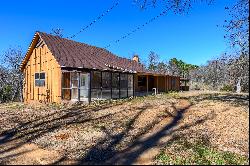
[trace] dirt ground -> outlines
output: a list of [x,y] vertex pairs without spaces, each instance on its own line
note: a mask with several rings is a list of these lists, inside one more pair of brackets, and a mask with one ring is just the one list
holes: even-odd
[[178,136],[182,136],[190,140],[205,139],[212,146],[222,151],[227,151],[247,156],[249,152],[249,94],[240,94],[209,92],[181,92],[179,93],[166,94],[154,96],[142,97],[130,100],[87,106],[82,105],[62,106],[44,106],[40,105],[34,106],[27,106],[20,103],[16,103],[0,104],[0,164],[155,164],[155,157],[166,144],[172,141]]

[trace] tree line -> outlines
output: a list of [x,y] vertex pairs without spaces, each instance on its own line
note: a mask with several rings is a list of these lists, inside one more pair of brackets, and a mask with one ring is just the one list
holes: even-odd
[[[149,70],[162,72],[166,74],[177,75],[184,78],[190,79],[190,89],[197,89],[220,90],[236,91],[236,85],[240,85],[242,91],[249,92],[249,17],[249,0],[238,0],[233,7],[226,7],[225,10],[230,14],[230,19],[226,20],[223,26],[226,32],[225,37],[231,47],[231,51],[223,54],[217,58],[209,60],[205,65],[201,65],[199,66],[187,63],[179,59],[173,58],[165,62],[159,60],[159,55],[152,51],[149,53],[146,66]],[[17,101],[22,101],[23,75],[19,69],[19,67],[24,57],[24,53],[20,47],[11,47],[4,52],[0,57],[0,102]],[[175,11],[184,12],[189,10],[192,1],[184,0],[179,1],[173,0],[175,1],[163,1],[168,5],[175,6]],[[147,4],[156,5],[158,1],[150,0],[143,1],[139,0],[133,0],[143,8],[149,5]],[[63,37],[62,29],[52,29],[52,34]]]
[[226,54],[227,53],[223,54],[217,58],[207,61],[205,65],[201,65],[199,66],[187,63],[181,60],[175,58],[169,59],[171,60],[165,62],[159,61],[159,55],[152,51],[148,54],[148,64],[146,65],[148,70],[155,71],[166,74],[180,76],[181,78],[185,78],[189,80],[189,85],[191,90],[211,90],[216,91],[220,90],[227,91],[236,91],[237,84],[240,82],[241,90],[244,92],[249,92],[249,54],[243,54],[243,53],[239,55],[235,53],[230,55]]

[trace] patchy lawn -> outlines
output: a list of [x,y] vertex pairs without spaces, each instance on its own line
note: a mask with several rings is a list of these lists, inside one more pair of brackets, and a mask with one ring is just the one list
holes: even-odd
[[0,164],[98,164],[102,163],[121,164],[179,164],[192,163],[197,164],[202,163],[209,164],[247,164],[249,159],[248,152],[249,154],[249,98],[248,94],[213,93],[209,92],[186,92],[184,93],[175,93],[153,96],[99,103],[88,106],[84,105],[51,105],[45,106],[41,105],[31,106],[27,106],[21,103],[16,103],[0,104]]
[[171,165],[243,165],[248,163],[248,158],[244,156],[230,152],[228,152],[220,151],[211,147],[210,146],[206,141],[204,142],[201,140],[194,143],[187,141],[189,140],[184,137],[176,137],[176,140],[166,145],[166,148],[160,153],[156,156],[156,160],[158,161],[158,164]]

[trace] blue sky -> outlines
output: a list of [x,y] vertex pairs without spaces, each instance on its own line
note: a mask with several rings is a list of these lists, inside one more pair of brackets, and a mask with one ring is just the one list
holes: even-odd
[[[211,5],[207,5],[198,1],[187,15],[177,15],[169,13],[153,22],[129,37],[116,44],[114,41],[150,19],[158,14],[162,11],[162,7],[151,8],[143,11],[132,3],[133,0],[121,0],[118,6],[91,27],[78,35],[74,40],[101,47],[111,44],[108,50],[120,56],[130,58],[135,52],[145,62],[150,51],[153,51],[160,55],[160,60],[168,60],[174,57],[184,60],[185,62],[198,65],[203,64],[208,60],[219,55],[227,49],[227,43],[223,37],[225,33],[221,26],[217,27],[216,25],[222,25],[228,14],[224,11],[225,6],[229,6],[233,1],[223,0],[217,0]],[[88,0],[54,1],[50,0],[36,1],[0,1],[0,56],[9,46],[20,46],[26,51],[36,30],[50,33],[52,28],[60,28],[64,29],[64,36],[67,37],[77,32],[114,4],[115,0]]]

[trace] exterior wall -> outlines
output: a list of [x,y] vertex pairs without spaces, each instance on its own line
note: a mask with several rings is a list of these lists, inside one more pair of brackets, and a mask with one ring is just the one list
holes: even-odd
[[[134,83],[135,88],[134,88],[136,92],[143,91],[147,91],[147,87],[146,83],[145,86],[139,86],[138,83],[138,76],[139,75],[135,74],[134,79],[135,82]],[[145,77],[147,77],[146,75]],[[149,82],[148,81],[148,83],[149,83]]]
[[[178,91],[180,90],[180,77],[175,76],[171,76],[165,75],[167,76],[154,76],[153,75],[154,79],[153,83],[155,88],[158,86],[158,92],[165,92],[173,90]],[[139,87],[138,84],[138,76],[136,73],[135,78],[135,91],[138,92],[143,92],[147,91],[146,86],[144,87]],[[175,84],[173,86],[172,81],[175,80]],[[148,76],[148,78],[152,77],[153,76]],[[152,91],[152,89],[149,89],[147,90]]]
[[173,90],[172,81],[173,76],[169,76],[169,81],[168,79],[169,87],[169,91],[172,91]]
[[[37,48],[34,48],[23,71],[25,77],[23,94],[24,100],[27,103],[34,101],[53,102],[60,102],[61,100],[61,68],[52,54],[46,45],[44,45]],[[45,72],[45,86],[41,87],[39,87],[35,86],[35,73],[38,72]]]
[[166,91],[165,88],[165,77],[163,76],[158,76],[158,88],[159,90],[157,91],[161,92],[165,92]]
[[134,89],[135,91],[139,91],[138,82],[138,75],[136,73],[134,76]]
[[180,91],[180,77],[175,78],[177,79],[177,85],[176,83],[177,87],[177,91]]

